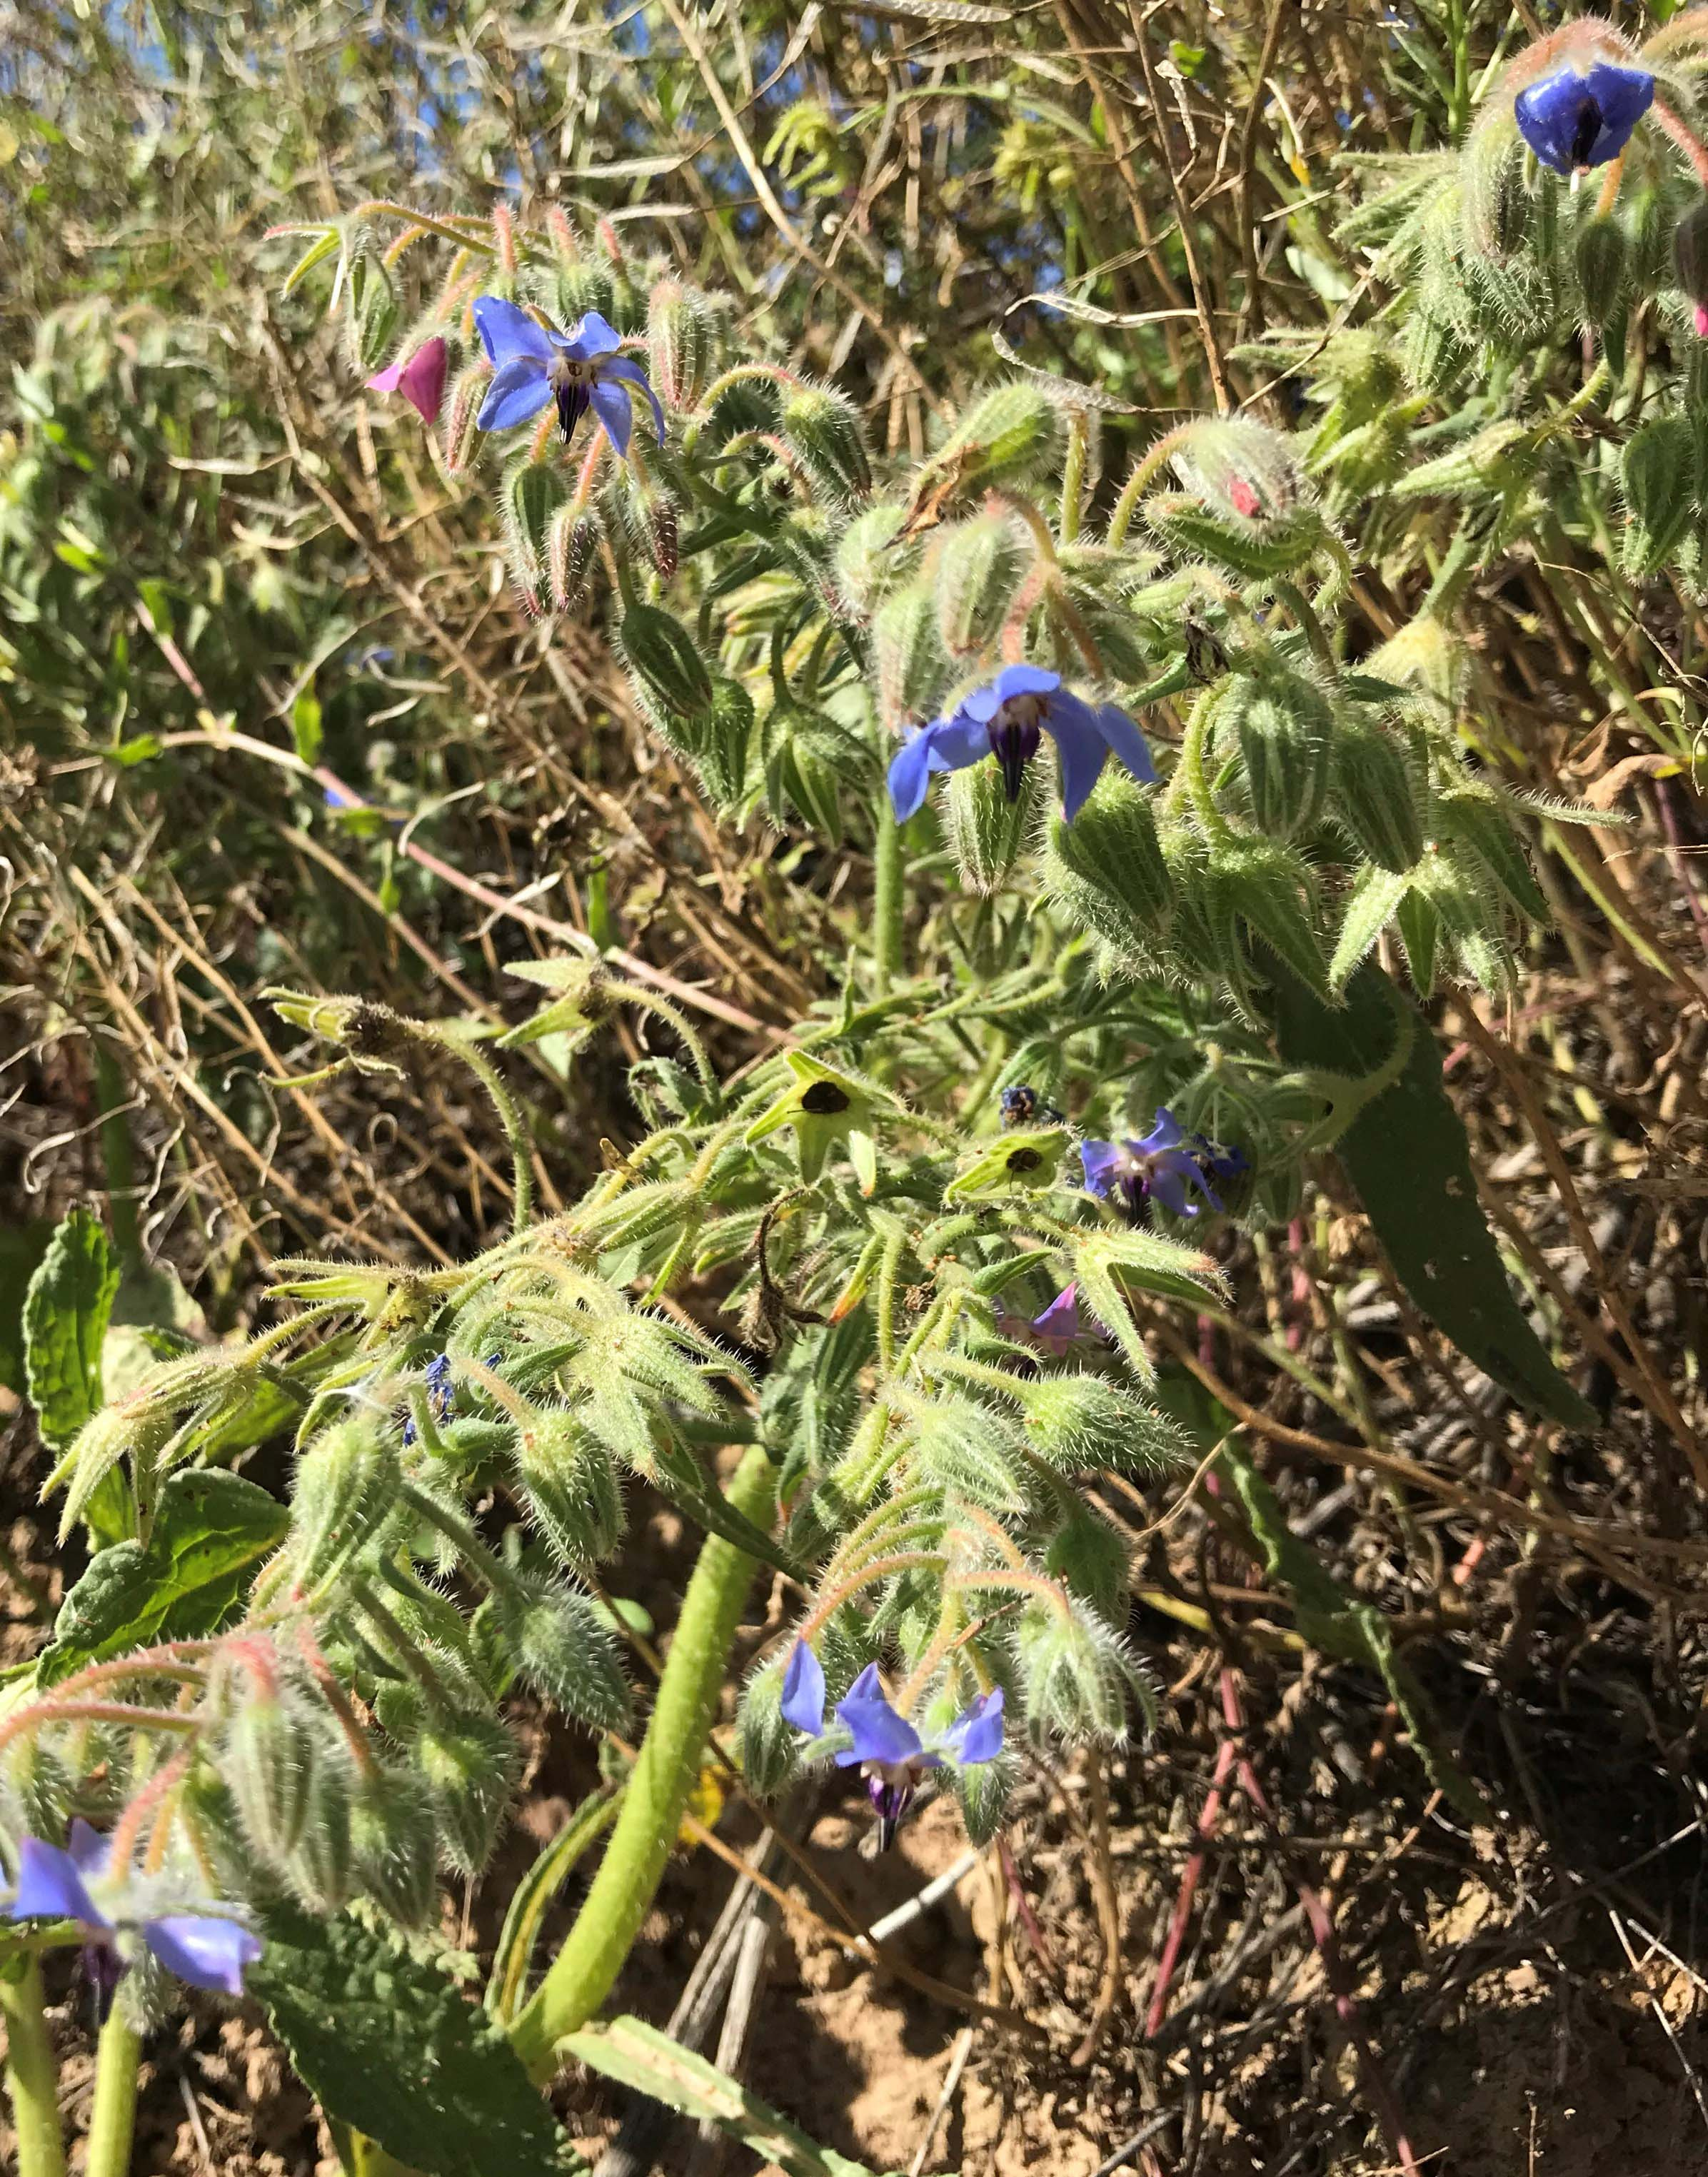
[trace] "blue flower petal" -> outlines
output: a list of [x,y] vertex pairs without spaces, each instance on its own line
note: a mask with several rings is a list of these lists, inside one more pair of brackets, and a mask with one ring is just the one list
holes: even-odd
[[910,734],[889,767],[889,790],[898,821],[904,823],[914,815],[925,801],[930,774],[964,767],[990,755],[990,736],[984,725],[966,717],[964,710],[939,719]]
[[1087,1141],[1081,1143],[1080,1151],[1086,1188],[1095,1196],[1106,1197],[1119,1175],[1123,1152],[1118,1144],[1102,1141]]
[[628,394],[619,385],[595,381],[589,391],[589,404],[619,458],[626,457],[633,428],[633,408]]
[[561,336],[558,344],[565,352],[579,360],[593,360],[615,352],[620,346],[620,336],[600,312],[587,311],[565,336]]
[[1187,1195],[1186,1177],[1180,1170],[1167,1165],[1160,1164],[1154,1166],[1147,1176],[1147,1189],[1149,1196],[1173,1214],[1179,1217],[1192,1217],[1198,1214],[1197,1205],[1190,1201]]
[[177,1978],[199,1989],[237,1996],[243,1994],[243,1970],[259,1956],[264,1947],[259,1936],[232,1919],[203,1915],[169,1915],[147,1922],[143,1928],[144,1939],[154,1956]]
[[1109,750],[1089,705],[1062,690],[1053,696],[1041,721],[1056,741],[1060,757],[1064,819],[1071,822],[1079,812],[1092,791]]
[[508,430],[533,417],[552,399],[552,390],[544,368],[537,360],[523,355],[504,363],[496,373],[477,417],[477,427],[484,431]]
[[476,326],[488,357],[497,366],[520,357],[528,357],[541,363],[549,363],[554,348],[550,336],[530,314],[514,303],[494,297],[480,297],[472,305]]
[[1141,783],[1154,783],[1157,776],[1154,762],[1141,730],[1117,705],[1105,704],[1095,707],[1093,715],[1098,731],[1118,761]]
[[852,1735],[852,1748],[838,1752],[834,1758],[838,1766],[851,1766],[870,1762],[893,1765],[918,1760],[924,1752],[915,1728],[881,1696],[870,1701],[846,1699],[838,1705],[836,1713]]
[[71,1822],[68,1840],[68,1852],[79,1874],[85,1877],[100,1875],[106,1869],[111,1852],[111,1841],[79,1816]]
[[72,1919],[92,1927],[109,1928],[112,1923],[96,1907],[85,1888],[81,1871],[72,1853],[26,1836],[19,1848],[16,1891],[5,1912],[13,1920],[36,1918]]
[[942,1750],[963,1766],[976,1765],[989,1762],[1001,1754],[1003,1741],[1004,1691],[999,1686],[972,1704],[941,1736],[939,1743]]
[[1018,696],[1030,695],[1052,696],[1061,689],[1061,679],[1058,674],[1022,662],[1004,667],[998,674],[991,687],[998,702],[1004,702]]
[[638,386],[650,403],[652,410],[658,437],[662,444],[666,434],[666,425],[663,408],[641,366],[633,358],[617,357],[603,363],[600,374],[601,378],[608,380],[620,379]]
[[1655,79],[1646,71],[1598,61],[1584,71],[1567,64],[1526,87],[1514,101],[1514,116],[1520,134],[1542,162],[1563,175],[1609,162],[1624,150],[1636,123],[1652,102]]
[[1133,1145],[1137,1150],[1148,1154],[1178,1148],[1186,1138],[1183,1128],[1171,1110],[1165,1107],[1157,1107],[1153,1131]]
[[814,1651],[805,1641],[797,1640],[791,1652],[784,1677],[779,1710],[786,1722],[816,1738],[823,1732],[826,1687],[822,1669]]

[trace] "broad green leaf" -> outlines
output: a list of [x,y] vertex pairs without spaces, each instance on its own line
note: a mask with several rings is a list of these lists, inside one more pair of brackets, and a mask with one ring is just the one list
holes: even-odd
[[[1439,1054],[1433,1037],[1420,1021],[1405,1067],[1395,1083],[1367,1104],[1334,1145],[1398,1278],[1420,1310],[1479,1368],[1529,1409],[1578,1431],[1595,1428],[1596,1416],[1555,1367],[1513,1295],[1496,1243],[1481,1209],[1465,1128],[1443,1086]],[[1374,965],[1366,963],[1350,981],[1345,1009],[1331,1012],[1277,963],[1273,974],[1277,1038],[1283,1056],[1294,1066],[1362,1079],[1378,1072],[1393,1050],[1397,1021],[1410,1002]]]
[[658,2029],[625,2014],[603,2026],[583,2028],[562,2043],[566,2052],[592,2068],[699,2121],[709,2121],[790,2177],[873,2177],[870,2169],[814,2142],[785,2118],[701,2057],[687,2050]]
[[44,1441],[56,1450],[67,1446],[102,1402],[101,1350],[120,1275],[103,1227],[91,1212],[79,1207],[59,1225],[30,1283],[23,1310],[27,1388]]
[[0,1229],[0,1386],[22,1395],[27,1389],[24,1324],[25,1301],[29,1285],[52,1238],[53,1227],[48,1219],[39,1219]]
[[37,1684],[44,1689],[88,1664],[129,1652],[161,1638],[195,1639],[215,1630],[242,1597],[248,1568],[282,1538],[289,1522],[286,1508],[258,1486],[217,1469],[195,1469],[172,1474],[161,1491],[148,1545],[128,1540],[98,1552],[64,1601],[56,1626],[54,1640],[39,1661]]
[[1220,1453],[1220,1466],[1236,1488],[1263,1555],[1267,1573],[1294,1591],[1296,1629],[1303,1638],[1327,1655],[1372,1669],[1380,1676],[1407,1728],[1431,1782],[1470,1820],[1486,1823],[1491,1815],[1479,1792],[1448,1753],[1425,1694],[1396,1652],[1393,1629],[1378,1607],[1358,1600],[1340,1585],[1312,1550],[1291,1530],[1274,1493],[1236,1442],[1228,1441]]
[[246,1977],[298,2072],[330,2119],[366,2136],[404,2165],[428,2177],[561,2177],[582,2167],[501,2030],[467,2000],[439,1966],[422,1959],[399,1934],[345,1914],[323,1922],[283,1906],[268,1915],[264,1954]]
[[619,1785],[615,1791],[602,1793],[583,1802],[541,1852],[512,1894],[486,1992],[486,2009],[499,2023],[507,2025],[518,2015],[527,1997],[530,1965],[544,1914],[577,1863],[614,1816],[626,1787]]

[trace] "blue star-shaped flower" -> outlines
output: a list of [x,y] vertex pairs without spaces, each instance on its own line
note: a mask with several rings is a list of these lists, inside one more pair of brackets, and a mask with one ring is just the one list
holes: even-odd
[[243,1972],[261,1955],[261,1939],[237,1920],[219,1912],[150,1912],[130,1885],[127,1871],[112,1869],[110,1841],[79,1819],[72,1822],[67,1850],[27,1836],[20,1844],[15,1893],[0,1912],[11,1921],[37,1918],[74,1920],[83,1930],[85,1965],[101,1997],[104,2011],[139,1941],[168,1970],[194,1987],[236,1996],[243,1994]]
[[505,430],[527,422],[554,401],[565,442],[590,406],[619,457],[627,456],[634,414],[625,384],[637,385],[651,405],[659,439],[665,435],[664,412],[639,363],[619,355],[620,336],[599,313],[587,312],[568,334],[547,326],[513,303],[483,296],[472,306],[483,346],[496,369],[476,421],[482,430]]
[[1566,64],[1527,86],[1516,97],[1514,110],[1519,131],[1536,157],[1556,172],[1569,176],[1611,161],[1624,150],[1638,121],[1649,108],[1654,95],[1655,79],[1645,70],[1597,60],[1585,69]]
[[1006,666],[992,682],[969,695],[955,712],[912,733],[890,766],[887,783],[897,818],[904,822],[923,805],[930,774],[962,768],[995,755],[1011,801],[1019,795],[1026,764],[1038,753],[1041,732],[1048,731],[1056,741],[1061,761],[1064,816],[1071,821],[1083,806],[1110,752],[1140,781],[1154,781],[1157,774],[1147,745],[1137,725],[1115,705],[1094,706],[1063,687],[1060,674],[1028,664]]
[[1173,1214],[1187,1218],[1199,1214],[1199,1205],[1190,1199],[1188,1189],[1197,1189],[1210,1209],[1220,1212],[1222,1205],[1205,1175],[1206,1155],[1195,1138],[1188,1138],[1170,1110],[1159,1107],[1154,1127],[1148,1136],[1122,1143],[1087,1140],[1080,1148],[1087,1191],[1123,1209],[1130,1221],[1138,1222],[1146,1200],[1153,1198]]
[[[927,1743],[884,1696],[876,1664],[868,1664],[834,1710],[850,1742],[833,1751],[838,1767],[860,1766],[878,1819],[880,1847],[887,1848],[926,1771],[943,1765],[973,1766],[995,1760],[1002,1749],[1004,1694],[999,1686],[974,1702],[952,1723]],[[783,1718],[816,1742],[824,1739],[826,1685],[819,1660],[805,1641],[796,1641],[786,1670],[780,1707]]]

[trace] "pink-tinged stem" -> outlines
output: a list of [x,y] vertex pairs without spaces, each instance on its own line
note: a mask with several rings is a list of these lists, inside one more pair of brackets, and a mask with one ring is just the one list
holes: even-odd
[[1220,1746],[1211,1785],[1197,1825],[1198,1846],[1187,1862],[1165,1940],[1144,2025],[1144,2038],[1152,2040],[1160,2030],[1166,2013],[1171,1983],[1184,1943],[1196,1894],[1207,1861],[1208,1849],[1218,1826],[1224,1792],[1236,1759],[1234,1739],[1227,1738]]
[[1057,1975],[1057,1968],[1051,1951],[1024,1891],[1006,1839],[1000,1833],[996,1840],[999,1859],[1011,1901],[1034,1951],[1051,1977]]
[[[1356,1994],[1339,1951],[1331,1914],[1316,1890],[1297,1875],[1293,1882],[1334,1998],[1336,2015],[1355,2051],[1362,2087],[1402,2177],[1422,2177],[1414,2149],[1411,2146],[1398,2101],[1364,2030]],[[1248,1757],[1237,1756],[1237,1779],[1257,1813],[1279,1837],[1279,1825]],[[1243,1732],[1243,1714],[1232,1668],[1224,1665],[1220,1678],[1224,1718],[1231,1734]],[[1230,1751],[1236,1742],[1231,1737],[1224,1749]]]
[[1650,111],[1656,122],[1689,161],[1703,186],[1708,188],[1708,151],[1683,119],[1666,101],[1657,95],[1653,100]]
[[1669,783],[1662,778],[1655,782],[1656,798],[1668,844],[1668,854],[1705,952],[1708,954],[1708,919],[1687,860]]
[[1309,1308],[1310,1283],[1301,1263],[1306,1242],[1303,1220],[1296,1218],[1289,1221],[1288,1244],[1293,1259],[1290,1269],[1291,1296],[1293,1312],[1285,1329],[1285,1342],[1288,1351],[1296,1353],[1303,1341],[1305,1321]]

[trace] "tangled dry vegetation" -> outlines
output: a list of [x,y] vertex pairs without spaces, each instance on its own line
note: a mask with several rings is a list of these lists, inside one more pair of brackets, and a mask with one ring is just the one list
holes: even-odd
[[[257,994],[269,983],[366,993],[415,1012],[518,1019],[531,994],[504,971],[589,936],[695,1012],[726,1073],[828,998],[872,891],[863,843],[726,828],[639,717],[595,610],[543,622],[518,610],[482,502],[378,417],[298,303],[280,303],[270,226],[362,188],[477,208],[505,187],[630,221],[862,402],[879,446],[922,450],[938,410],[1018,352],[1103,390],[1103,474],[1116,485],[1160,423],[1226,396],[1291,425],[1290,389],[1244,347],[1269,327],[1367,322],[1381,285],[1331,240],[1337,147],[1407,149],[1464,122],[1454,52],[1487,56],[1509,28],[1503,5],[1422,5],[1399,40],[1376,5],[1067,1],[996,26],[982,8],[687,11],[661,0],[642,59],[603,14],[531,7],[357,20],[346,8],[148,10],[149,30],[51,7],[0,14],[3,338],[14,365],[0,510],[0,843],[6,881],[0,1285],[12,1316],[45,1219],[102,1198],[216,1334],[245,1323],[275,1255],[454,1262],[503,1229],[510,1182],[492,1116],[449,1062],[315,1093],[265,1085],[303,1061]],[[1461,601],[1465,734],[1492,769],[1623,813],[1623,832],[1541,837],[1534,862],[1554,918],[1504,1007],[1447,990],[1431,1014],[1508,1263],[1600,1417],[1592,1436],[1535,1421],[1444,1346],[1394,1283],[1330,1159],[1291,1228],[1219,1239],[1231,1299],[1196,1323],[1158,1307],[1145,1327],[1195,1391],[1207,1443],[1236,1422],[1298,1539],[1347,1593],[1389,1613],[1482,1813],[1431,1786],[1379,1676],[1326,1641],[1307,1592],[1225,1549],[1211,1492],[1102,1485],[1136,1554],[1131,1631],[1167,1689],[1146,1748],[1028,1775],[1002,1841],[872,1957],[850,1939],[963,1855],[943,1806],[889,1863],[867,1863],[836,1804],[801,1797],[764,1822],[735,1788],[678,1862],[623,1988],[627,2007],[690,2027],[830,2146],[881,2168],[1187,2175],[1382,2170],[1398,2131],[1432,2169],[1684,2176],[1708,2160],[1701,1730],[1708,1438],[1700,1363],[1708,1210],[1708,925],[1694,746],[1708,626],[1673,582],[1615,582],[1576,529],[1481,566]],[[248,2027],[194,2015],[152,2055],[138,2169],[307,2174],[323,2152],[310,2108]],[[543,1203],[569,1199],[641,1129],[627,1084],[646,1037],[623,1018],[569,1073],[518,1053]],[[45,1468],[0,1325],[12,1400],[0,1460],[8,1661],[32,1654],[74,1573],[35,1509]],[[1372,649],[1412,619],[1453,528],[1422,504],[1355,538],[1354,642]],[[685,1538],[655,1509],[610,1577],[668,1632]],[[588,1780],[542,1724],[511,1852],[524,1860]],[[583,2084],[561,2106],[611,2175],[649,2166],[620,2095]],[[368,827],[326,802],[340,779],[409,821]],[[677,1295],[704,1326],[730,1336],[715,1281]],[[698,2170],[714,2150],[679,2138],[650,2150]],[[491,1940],[477,1891],[462,1932]]]

